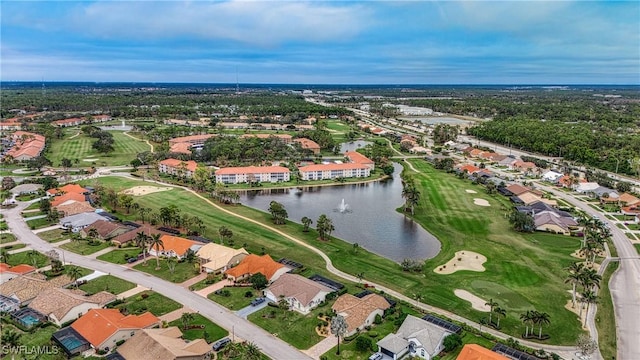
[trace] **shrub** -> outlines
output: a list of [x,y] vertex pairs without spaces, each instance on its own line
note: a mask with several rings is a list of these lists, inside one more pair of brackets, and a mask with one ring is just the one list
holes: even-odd
[[140,301],[143,300],[143,299],[142,295],[140,295],[135,298],[136,301]]
[[245,298],[248,298],[253,297],[253,291],[249,291],[251,290],[247,291],[246,291],[244,295]]
[[375,324],[381,324],[382,322],[382,317],[378,314],[376,314],[374,321]]
[[461,345],[462,343],[462,338],[457,334],[451,334],[444,339],[443,343],[445,351],[449,352],[455,349]]
[[149,297],[149,294],[147,293],[143,293],[140,295],[142,299],[145,299]]
[[124,340],[120,340],[116,342],[116,346],[120,346],[121,345],[126,341]]
[[355,345],[357,350],[362,352],[371,351],[373,347],[373,343],[371,339],[367,337],[358,337],[356,340],[356,345]]
[[378,332],[374,331],[369,331],[368,334],[369,337],[373,338],[377,338],[378,336]]

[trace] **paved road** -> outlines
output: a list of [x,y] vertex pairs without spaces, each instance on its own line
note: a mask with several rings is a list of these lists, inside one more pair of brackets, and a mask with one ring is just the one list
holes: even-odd
[[[310,359],[310,357],[246,320],[237,316],[232,312],[223,307],[197,295],[177,285],[157,278],[147,274],[130,269],[126,267],[98,260],[88,258],[68,251],[65,255],[67,262],[87,268],[110,274],[149,288],[194,310],[226,329],[233,330],[240,338],[249,339],[253,342],[269,357],[275,359]],[[3,212],[9,228],[18,239],[43,253],[51,250],[55,247],[36,236],[27,226],[20,215],[20,211],[29,205],[23,202],[18,207]]]
[[612,234],[612,238],[620,259],[620,264],[618,269],[611,278],[609,285],[613,300],[617,332],[617,344],[618,350],[617,359],[640,359],[640,256],[627,237],[615,224],[600,213],[586,204],[565,193],[549,187],[538,185],[539,187],[551,192],[556,196],[561,198],[578,207],[591,215],[597,215],[608,224]]

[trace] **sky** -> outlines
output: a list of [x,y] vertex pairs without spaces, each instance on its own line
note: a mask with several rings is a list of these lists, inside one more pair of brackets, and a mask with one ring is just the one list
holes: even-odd
[[0,81],[185,82],[221,83],[361,84],[640,84],[640,2],[636,1],[333,1],[281,1],[269,0],[239,1],[20,1],[2,0],[0,7]]

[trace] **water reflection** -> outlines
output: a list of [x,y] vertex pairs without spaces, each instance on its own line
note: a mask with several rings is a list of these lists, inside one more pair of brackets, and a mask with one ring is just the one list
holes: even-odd
[[[322,213],[331,218],[336,229],[333,235],[351,243],[357,243],[368,250],[398,262],[405,258],[421,259],[434,257],[440,250],[440,242],[416,223],[394,210],[404,203],[401,197],[402,186],[399,176],[402,166],[395,164],[394,178],[383,182],[324,187],[301,187],[293,189],[251,190],[241,194],[241,202],[248,206],[266,211],[272,199],[283,204],[289,215],[289,219],[298,222],[305,215],[314,221],[311,227],[315,227],[315,222]],[[335,211],[342,203],[343,198],[349,210],[344,212]]]

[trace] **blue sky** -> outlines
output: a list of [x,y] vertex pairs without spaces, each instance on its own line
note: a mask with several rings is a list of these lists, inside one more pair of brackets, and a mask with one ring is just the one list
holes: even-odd
[[200,82],[235,83],[237,70],[240,83],[397,84],[640,84],[640,2],[634,1],[406,1],[196,1],[3,1],[1,5],[0,80],[7,81],[69,81]]

